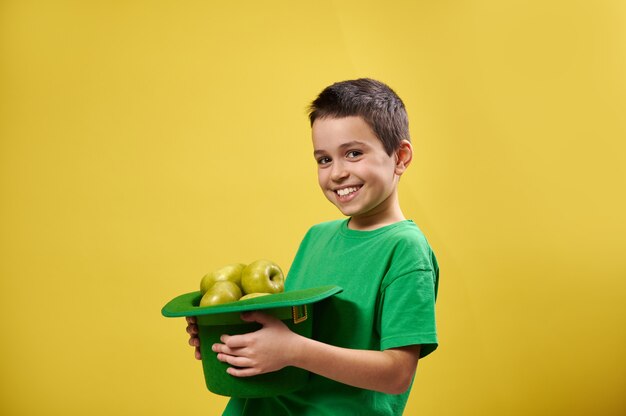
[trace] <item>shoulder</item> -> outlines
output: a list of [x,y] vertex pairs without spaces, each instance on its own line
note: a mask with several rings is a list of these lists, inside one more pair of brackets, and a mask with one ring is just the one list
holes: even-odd
[[332,221],[329,221],[316,224],[310,227],[305,234],[300,244],[300,249],[308,248],[312,246],[317,247],[321,244],[323,245],[334,239],[340,232],[343,221],[341,220],[336,220]]
[[425,236],[421,230],[416,223],[411,220],[406,220],[399,223],[397,227],[393,229],[395,237],[399,239],[398,240],[410,243],[426,245],[428,244]]
[[392,231],[388,237],[394,241],[394,246],[399,250],[403,250],[416,251],[420,253],[427,254],[432,251],[428,242],[424,234],[420,229],[413,221],[407,220],[399,224]]
[[309,228],[307,235],[315,235],[336,233],[339,232],[343,225],[346,220],[331,220],[333,221],[328,221],[316,224]]
[[403,224],[395,229],[392,237],[393,243],[393,257],[392,262],[396,262],[404,268],[411,270],[431,271],[438,275],[438,264],[434,253],[425,235],[413,221],[405,221]]

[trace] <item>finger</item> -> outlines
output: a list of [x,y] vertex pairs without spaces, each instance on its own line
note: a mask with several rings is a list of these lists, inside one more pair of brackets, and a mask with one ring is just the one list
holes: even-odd
[[200,341],[198,337],[193,337],[193,336],[189,338],[189,345],[196,347],[199,347],[200,345]]
[[243,368],[251,367],[253,364],[249,358],[229,355],[220,353],[221,354],[217,354],[217,358],[219,361],[224,362],[233,366]]
[[234,356],[243,356],[247,355],[246,352],[245,348],[231,348],[224,344],[217,344],[217,343],[212,345],[212,351],[213,351],[217,353],[221,353]]
[[251,340],[247,333],[243,335],[237,335],[233,336],[227,335],[222,335],[220,338],[221,342],[226,345],[230,348],[241,348],[245,347],[249,345]]
[[186,328],[186,332],[189,334],[198,334],[198,329],[197,325],[189,324]]
[[233,376],[238,377],[248,377],[260,374],[262,373],[259,370],[252,367],[244,368],[240,368],[230,367],[227,369],[227,373]]
[[195,349],[195,354],[194,354],[196,359],[199,360],[203,359],[202,358],[201,354],[200,349],[201,348],[197,347]]
[[197,322],[196,317],[192,316],[190,316],[186,317],[186,319],[187,323],[194,324],[198,323]]

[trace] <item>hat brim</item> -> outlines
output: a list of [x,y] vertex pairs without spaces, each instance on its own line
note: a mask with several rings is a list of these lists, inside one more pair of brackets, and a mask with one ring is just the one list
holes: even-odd
[[166,317],[177,317],[196,316],[227,313],[232,312],[239,312],[305,305],[318,302],[343,291],[342,287],[331,285],[305,289],[290,291],[242,300],[219,305],[200,307],[198,305],[202,295],[200,291],[187,293],[176,297],[166,304],[162,309],[162,315]]

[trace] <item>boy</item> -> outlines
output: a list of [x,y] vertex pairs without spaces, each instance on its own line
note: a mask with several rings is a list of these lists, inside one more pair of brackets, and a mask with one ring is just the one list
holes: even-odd
[[[303,239],[289,272],[285,290],[294,290],[333,284],[343,287],[343,292],[327,300],[316,312],[314,324],[314,340],[294,334],[281,321],[260,312],[243,313],[242,320],[259,322],[263,328],[253,333],[231,336],[224,334],[212,348],[218,359],[231,365],[227,372],[236,377],[246,377],[278,370],[286,366],[296,366],[312,372],[308,385],[293,393],[262,399],[231,399],[224,415],[400,415],[405,407],[419,358],[426,356],[437,347],[434,311],[439,272],[435,257],[422,233],[412,221],[404,218],[398,201],[397,184],[412,158],[406,111],[400,98],[385,84],[367,78],[334,83],[323,91],[310,106],[314,155],[318,165],[318,181],[324,194],[348,219],[321,223],[311,228]],[[200,358],[196,321],[188,317],[189,344],[196,347],[196,358]]]

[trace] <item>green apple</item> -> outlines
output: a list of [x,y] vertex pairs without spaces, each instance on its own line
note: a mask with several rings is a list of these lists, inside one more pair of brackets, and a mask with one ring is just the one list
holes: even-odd
[[199,306],[210,306],[233,302],[238,300],[241,298],[242,294],[241,290],[237,284],[231,281],[219,281],[214,283],[212,287],[202,296]]
[[258,293],[270,293],[270,294],[283,292],[284,288],[284,276],[282,271],[278,265],[271,261],[261,259],[249,264],[242,272],[241,282],[245,294]]
[[258,297],[270,295],[270,293],[252,293],[242,296],[239,300],[241,301]]
[[219,269],[209,273],[204,276],[201,281],[200,288],[202,294],[206,293],[217,281],[230,281],[236,284],[241,288],[241,275],[243,270],[247,265],[239,263],[233,263],[225,266]]

